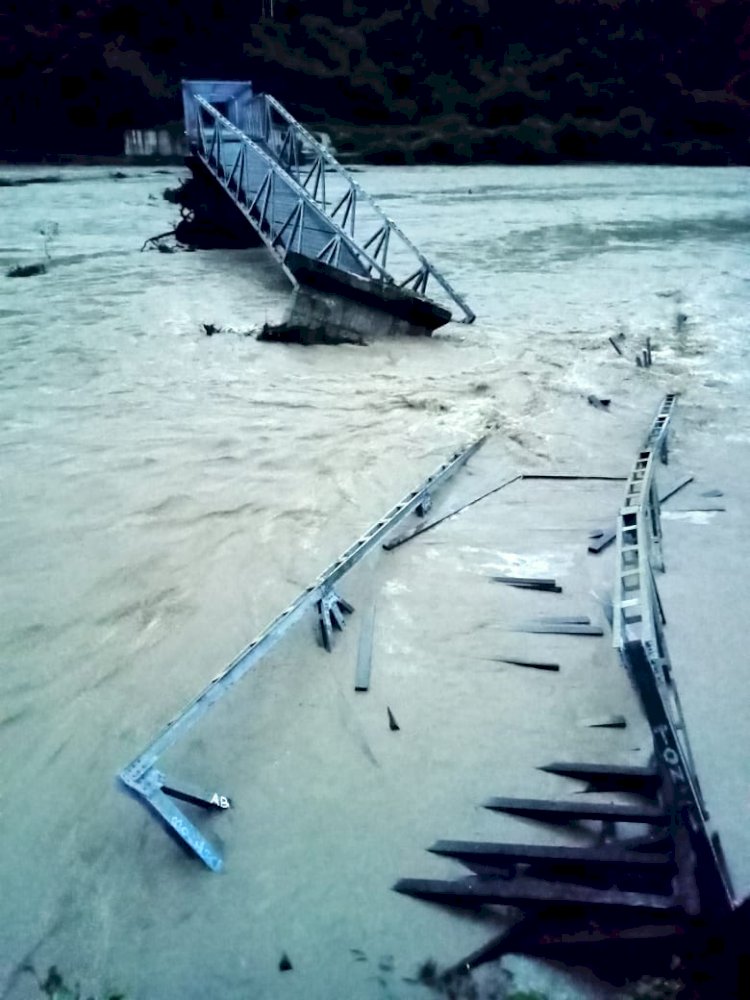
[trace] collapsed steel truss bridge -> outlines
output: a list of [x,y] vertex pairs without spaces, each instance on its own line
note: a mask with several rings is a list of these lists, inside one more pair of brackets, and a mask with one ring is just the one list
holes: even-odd
[[294,263],[299,257],[365,282],[373,290],[400,291],[412,299],[447,310],[444,317],[471,324],[476,315],[448,282],[323,145],[269,94],[254,94],[250,82],[183,81],[183,98],[186,128],[191,151],[227,195],[275,257],[292,284],[298,283]]

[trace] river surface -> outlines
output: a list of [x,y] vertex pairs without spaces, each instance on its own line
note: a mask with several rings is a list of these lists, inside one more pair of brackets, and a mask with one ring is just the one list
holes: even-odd
[[[504,438],[510,454],[555,460],[553,445],[535,421],[551,400],[577,399],[593,389],[618,392],[608,337],[622,332],[633,355],[649,335],[658,346],[662,373],[712,394],[716,408],[732,408],[735,444],[747,454],[748,320],[750,301],[750,173],[744,168],[466,166],[363,169],[358,180],[462,293],[479,317],[473,326],[451,324],[431,339],[392,340],[358,346],[300,348],[260,343],[246,333],[281,315],[289,291],[264,251],[139,252],[146,238],[171,228],[176,213],[160,196],[183,172],[132,168],[116,180],[106,168],[5,169],[14,178],[56,173],[61,183],[0,188],[0,270],[42,259],[47,228],[48,272],[23,279],[0,278],[0,649],[0,997],[35,997],[22,964],[54,965],[92,990],[122,988],[129,1000],[278,995],[227,965],[223,981],[210,961],[212,988],[190,961],[202,938],[199,924],[165,938],[163,923],[188,921],[187,913],[164,913],[152,896],[144,913],[136,889],[150,880],[153,840],[145,813],[116,788],[116,772],[277,612],[368,525],[453,451],[487,429]],[[324,973],[309,996],[342,996],[326,992]],[[219,324],[226,332],[207,338],[201,324]],[[576,441],[575,416],[560,431]]]

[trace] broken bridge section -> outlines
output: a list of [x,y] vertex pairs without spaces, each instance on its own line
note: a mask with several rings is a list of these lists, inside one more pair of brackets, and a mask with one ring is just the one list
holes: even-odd
[[459,294],[329,152],[269,94],[254,94],[251,82],[182,81],[186,130],[191,152],[190,165],[197,180],[221,189],[232,202],[238,227],[250,227],[272,253],[296,290],[288,322],[324,323],[361,333],[428,333],[452,319],[470,324],[476,317]]
[[458,861],[473,874],[455,879],[401,878],[394,887],[400,893],[461,908],[495,904],[517,908],[523,914],[518,922],[448,971],[458,975],[510,951],[549,955],[575,947],[679,939],[692,932],[696,938],[708,927],[726,924],[740,910],[725,865],[718,832],[713,829],[698,778],[666,644],[665,617],[655,578],[664,571],[659,494],[656,481],[657,460],[667,464],[669,424],[678,398],[673,394],[666,396],[653,421],[627,483],[616,531],[617,550],[612,615],[613,645],[635,689],[653,735],[653,752],[646,766],[559,761],[543,765],[540,770],[587,783],[583,793],[612,792],[628,797],[618,802],[591,801],[586,795],[573,799],[547,800],[493,797],[483,803],[484,808],[531,819],[544,824],[596,823],[591,844],[579,847],[493,842],[438,840],[429,851]]

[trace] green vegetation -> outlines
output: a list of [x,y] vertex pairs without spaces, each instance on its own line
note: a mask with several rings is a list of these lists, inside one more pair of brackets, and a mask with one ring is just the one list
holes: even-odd
[[228,80],[252,79],[256,89],[270,91],[304,121],[329,133],[338,149],[386,162],[451,161],[554,162],[576,160],[721,164],[750,162],[747,3],[720,0],[529,0],[522,4],[492,3],[486,0],[349,0],[330,4],[285,0],[250,5],[222,0],[195,5],[166,0],[81,0],[77,4],[45,3],[15,5],[3,21],[6,74],[14,81],[14,100],[0,110],[0,129],[25,153],[121,154],[123,130],[148,123],[177,123],[182,117],[180,81],[190,66]]

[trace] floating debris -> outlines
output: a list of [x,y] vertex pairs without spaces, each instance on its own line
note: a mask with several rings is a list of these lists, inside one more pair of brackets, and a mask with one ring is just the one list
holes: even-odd
[[494,657],[492,660],[496,662],[500,662],[519,666],[547,671],[559,672],[561,666],[556,663],[537,661],[518,658]]
[[562,593],[562,588],[558,586],[555,579],[545,578],[531,578],[500,576],[491,576],[490,580],[518,588],[553,592],[558,593]]
[[365,614],[360,634],[355,682],[355,691],[365,692],[369,689],[372,663],[372,653],[375,613],[375,604],[373,604]]
[[601,409],[608,410],[612,399],[598,397],[590,393],[587,397],[589,404],[596,408]]
[[10,268],[6,271],[6,277],[13,278],[28,277],[47,273],[47,266],[43,263],[37,263],[26,265],[17,265]]
[[589,728],[618,728],[623,729],[627,727],[627,721],[623,715],[615,714],[610,715],[588,718],[580,721],[580,725]]
[[519,474],[456,508],[438,519],[403,534],[383,544],[383,548],[387,550],[393,549],[413,538],[428,531],[491,495],[526,477]]
[[588,547],[589,553],[599,553],[615,540],[616,536],[616,529],[612,528],[607,528],[590,535],[591,541]]
[[625,482],[628,476],[594,475],[559,474],[523,474],[522,478],[525,480],[550,480],[573,481],[594,481]]
[[574,635],[603,636],[603,631],[600,627],[591,625],[586,622],[580,621],[561,622],[539,620],[521,623],[513,628],[513,631],[543,634]]
[[694,475],[688,475],[681,480],[659,497],[660,504],[662,504],[694,480]]

